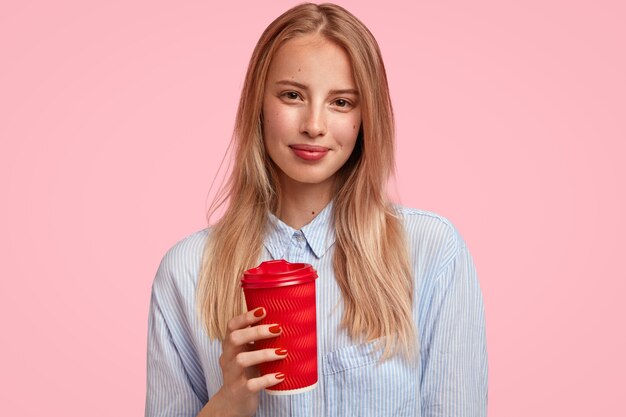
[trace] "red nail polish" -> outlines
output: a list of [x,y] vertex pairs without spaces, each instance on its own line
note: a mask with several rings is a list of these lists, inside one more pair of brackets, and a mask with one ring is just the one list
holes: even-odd
[[269,330],[271,333],[276,334],[280,333],[281,329],[279,325],[274,325],[270,327]]
[[275,377],[276,379],[280,379],[281,380],[285,378],[285,374],[281,372],[281,373],[276,374]]
[[283,348],[278,348],[280,349],[276,349],[275,352],[278,355],[286,355],[288,351],[287,350]]
[[264,314],[264,309],[261,307],[254,311],[254,316],[257,317],[262,317]]

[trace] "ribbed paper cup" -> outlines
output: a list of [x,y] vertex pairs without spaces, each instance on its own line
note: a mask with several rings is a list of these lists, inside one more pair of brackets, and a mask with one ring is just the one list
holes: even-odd
[[318,379],[317,370],[316,308],[315,289],[316,270],[310,265],[302,263],[290,263],[284,260],[262,262],[258,267],[245,271],[241,283],[244,293],[248,310],[252,310],[261,307],[266,309],[266,317],[258,324],[279,324],[283,330],[277,337],[254,342],[254,349],[277,348],[287,349],[288,354],[285,359],[259,364],[261,374],[282,372],[286,375],[284,380],[266,390],[269,394],[292,394],[309,391],[315,387]]

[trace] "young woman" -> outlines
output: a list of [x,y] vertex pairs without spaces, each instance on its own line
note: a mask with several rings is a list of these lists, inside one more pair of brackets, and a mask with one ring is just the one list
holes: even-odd
[[[471,257],[464,242],[449,220],[435,214],[392,204],[386,196],[386,184],[394,166],[394,124],[385,71],[377,43],[366,27],[349,12],[333,4],[301,4],[283,14],[268,26],[252,54],[241,97],[234,135],[234,167],[217,205],[228,204],[219,222],[178,242],[163,258],[153,285],[149,322],[148,371],[146,416],[485,416],[487,397],[487,366],[482,298]],[[287,377],[282,373],[259,376],[256,367],[259,363],[282,360],[290,354],[281,349],[247,350],[252,342],[280,335],[280,323],[256,325],[267,314],[264,308],[246,312],[240,284],[242,272],[270,258],[309,263],[318,271],[317,297],[319,385],[309,392],[288,396],[270,396],[263,391]]]

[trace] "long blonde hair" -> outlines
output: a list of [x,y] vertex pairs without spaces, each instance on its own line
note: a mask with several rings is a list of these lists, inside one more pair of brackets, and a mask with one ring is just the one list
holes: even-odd
[[272,57],[285,41],[306,34],[316,33],[343,47],[351,60],[354,79],[360,95],[362,124],[353,154],[337,174],[333,210],[336,235],[333,265],[337,281],[343,296],[343,311],[342,325],[354,340],[363,341],[379,340],[385,358],[400,352],[412,357],[416,346],[416,328],[412,318],[413,282],[408,252],[402,226],[386,193],[387,182],[394,169],[394,122],[386,75],[380,51],[372,33],[355,17],[338,5],[305,3],[290,9],[271,23],[261,36],[252,54],[241,95],[232,142],[234,157],[232,171],[209,210],[208,218],[223,205],[227,205],[225,213],[211,229],[204,252],[197,293],[199,313],[210,337],[222,339],[225,335],[228,320],[246,309],[239,283],[243,271],[259,264],[269,211],[275,213],[280,204],[280,192],[274,165],[264,150],[261,115],[266,76]]

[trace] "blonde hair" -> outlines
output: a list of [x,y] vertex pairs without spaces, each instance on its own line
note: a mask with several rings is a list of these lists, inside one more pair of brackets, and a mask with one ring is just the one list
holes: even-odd
[[343,311],[342,325],[354,340],[367,341],[378,339],[384,359],[400,351],[408,357],[416,353],[416,329],[412,318],[413,284],[408,252],[402,226],[386,193],[387,182],[394,169],[394,122],[386,75],[380,51],[372,33],[355,17],[338,5],[305,3],[292,8],[273,21],[263,33],[252,54],[241,95],[233,136],[234,154],[233,168],[228,179],[209,210],[208,219],[220,207],[227,204],[226,212],[212,228],[204,252],[197,292],[199,313],[210,337],[222,339],[225,335],[228,320],[246,310],[239,281],[243,271],[259,264],[269,211],[275,214],[280,204],[280,192],[274,165],[264,150],[261,115],[266,76],[272,57],[284,42],[295,37],[316,33],[343,47],[351,60],[354,79],[360,95],[362,122],[354,152],[337,174],[333,211],[336,234],[333,265],[337,281],[343,296]]

